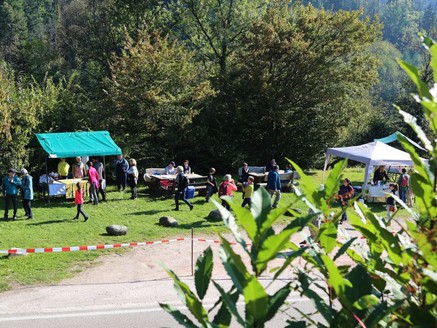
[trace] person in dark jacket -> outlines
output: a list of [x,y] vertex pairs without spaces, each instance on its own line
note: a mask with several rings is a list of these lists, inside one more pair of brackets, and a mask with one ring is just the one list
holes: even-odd
[[267,189],[272,198],[274,194],[276,196],[272,205],[272,208],[276,208],[281,197],[281,183],[278,171],[279,171],[279,166],[277,165],[273,165],[273,169],[268,173],[267,182]]
[[373,183],[376,185],[378,181],[383,181],[384,183],[389,180],[388,174],[387,173],[385,169],[385,166],[382,165],[378,167],[378,168],[374,173],[373,179]]
[[[340,186],[337,198],[339,201],[342,209],[344,209],[347,205],[349,200],[353,197],[354,193],[354,190],[351,184],[351,181],[347,178],[346,177],[343,181],[341,186]],[[340,224],[341,224],[348,219],[346,209],[342,214],[342,219],[341,217]]]
[[189,182],[188,179],[183,172],[184,170],[182,166],[177,166],[176,171],[177,175],[175,181],[175,187],[177,187],[177,189],[175,193],[175,211],[179,211],[179,199],[183,199],[181,200],[188,205],[190,209],[190,211],[193,210],[193,205],[186,199],[185,194]]
[[243,184],[244,187],[247,182],[248,182],[249,172],[249,168],[247,163],[243,163],[242,171],[241,176],[241,181]]
[[22,176],[21,180],[22,184],[21,188],[22,192],[23,205],[27,219],[33,219],[32,211],[31,206],[31,202],[33,199],[33,179],[32,177],[25,168],[20,169],[20,173]]
[[119,192],[122,189],[124,191],[126,187],[127,183],[127,178],[128,174],[127,173],[129,166],[129,165],[126,159],[121,155],[117,155],[117,158],[115,168],[116,175],[117,181],[117,188]]
[[21,187],[21,181],[16,175],[15,169],[11,168],[7,170],[7,175],[3,178],[2,183],[2,193],[4,197],[5,203],[4,220],[8,220],[8,215],[10,203],[12,202],[13,208],[13,220],[17,220],[17,200],[18,188]]

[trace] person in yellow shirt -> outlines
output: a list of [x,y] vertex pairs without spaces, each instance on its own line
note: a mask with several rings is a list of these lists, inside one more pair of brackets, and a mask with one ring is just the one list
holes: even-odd
[[253,195],[254,191],[254,186],[253,181],[254,183],[254,177],[252,176],[248,176],[247,185],[243,187],[243,198],[244,198],[241,206],[244,207],[248,204],[250,208],[251,204],[251,199]]
[[66,159],[65,158],[61,158],[61,160],[58,164],[57,168],[59,179],[67,179],[70,166],[66,161]]

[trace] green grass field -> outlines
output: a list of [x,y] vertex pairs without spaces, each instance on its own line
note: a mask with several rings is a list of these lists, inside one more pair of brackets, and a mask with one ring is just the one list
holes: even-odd
[[[182,202],[179,212],[173,211],[174,199],[155,198],[146,194],[147,190],[144,184],[140,184],[138,200],[130,200],[130,191],[121,192],[115,191],[113,187],[108,186],[108,201],[95,206],[88,204],[84,204],[84,211],[91,217],[85,224],[82,217],[78,220],[72,220],[76,213],[76,207],[72,201],[64,198],[52,198],[50,205],[46,200],[35,200],[32,204],[35,220],[24,220],[24,211],[20,202],[17,221],[0,221],[0,250],[15,248],[34,248],[110,244],[124,242],[132,242],[151,241],[181,236],[189,236],[193,227],[195,236],[205,236],[226,231],[222,222],[211,222],[206,219],[210,211],[216,209],[213,203],[205,203],[203,197],[195,197],[193,202],[195,206],[193,212]],[[0,290],[6,290],[17,285],[33,285],[55,283],[76,273],[89,265],[95,259],[103,253],[112,252],[122,252],[126,249],[96,251],[57,253],[31,254],[27,256],[9,256],[3,253],[0,257]],[[128,226],[128,234],[124,236],[107,236],[105,227],[114,224]],[[349,177],[355,185],[360,185],[363,177],[363,168],[352,168],[345,171],[345,177]],[[168,228],[158,225],[159,218],[165,215],[173,216],[179,223],[178,227]],[[280,205],[285,206],[295,201],[295,194],[283,192]],[[322,171],[308,171],[316,187],[321,183]],[[380,215],[385,215],[385,206],[379,203],[369,205],[374,212]],[[304,204],[295,204],[292,206],[306,210]],[[241,193],[236,193],[234,199],[241,201]],[[406,211],[402,209],[398,216],[406,216]],[[283,216],[283,224],[291,218]],[[1,211],[4,204],[0,202]],[[217,195],[213,198],[218,200]]]

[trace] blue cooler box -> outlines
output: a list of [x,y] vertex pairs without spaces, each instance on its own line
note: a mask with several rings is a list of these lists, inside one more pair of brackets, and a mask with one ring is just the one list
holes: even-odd
[[190,199],[194,198],[195,188],[194,186],[188,186],[186,189],[185,193],[185,197],[186,199]]

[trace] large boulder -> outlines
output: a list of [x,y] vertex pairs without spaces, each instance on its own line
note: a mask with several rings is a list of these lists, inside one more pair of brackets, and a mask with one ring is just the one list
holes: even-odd
[[172,217],[168,216],[162,216],[164,217],[160,217],[159,221],[159,225],[160,225],[167,227],[173,227],[178,225],[178,224],[177,220]]
[[208,216],[208,220],[215,221],[221,221],[222,219],[222,217],[220,212],[217,208],[216,210],[211,211]]
[[109,235],[114,236],[126,235],[128,230],[126,226],[118,225],[112,225],[106,227],[106,230]]

